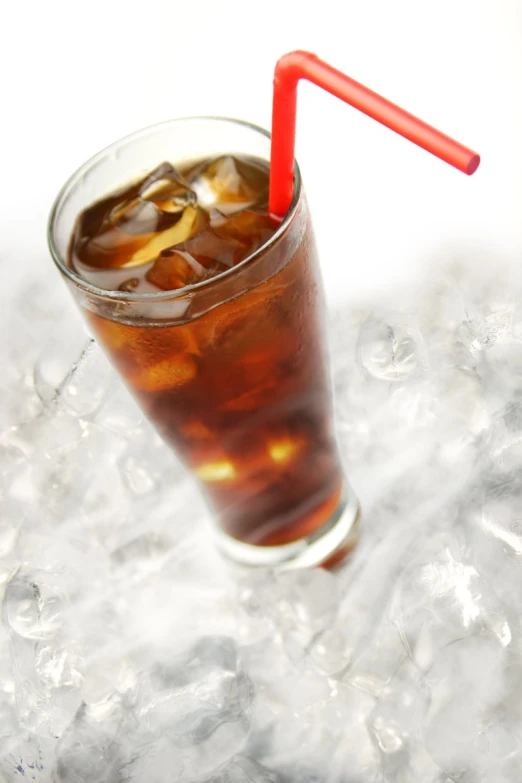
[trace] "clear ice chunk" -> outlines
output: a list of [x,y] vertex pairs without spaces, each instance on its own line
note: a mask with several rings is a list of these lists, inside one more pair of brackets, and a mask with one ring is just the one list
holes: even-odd
[[139,720],[152,734],[163,733],[178,750],[184,763],[195,770],[212,769],[241,750],[245,742],[250,724],[252,687],[249,679],[242,670],[236,644],[227,637],[203,637],[183,653],[158,662],[140,678],[136,710]]
[[55,332],[45,347],[34,368],[34,380],[35,388],[42,403],[49,409],[59,407],[71,415],[83,418],[89,418],[96,413],[107,398],[115,379],[114,373],[102,351],[93,339],[88,339],[83,331],[71,330],[63,324]]
[[148,204],[153,204],[163,212],[172,213],[180,212],[187,206],[195,206],[197,201],[197,195],[190,187],[188,183],[170,163],[163,163],[154,170],[141,185],[139,192],[140,199]]
[[401,380],[422,376],[425,370],[427,359],[427,353],[423,338],[417,326],[413,317],[408,314],[402,317],[392,316],[385,320],[381,317],[370,316],[361,327],[358,343],[358,352],[360,364],[367,375],[383,381],[397,382]]
[[82,704],[73,721],[63,734],[57,746],[57,759],[55,771],[55,779],[59,783],[122,783],[119,769],[122,762],[119,739],[133,728],[133,719],[132,712],[119,695],[115,694],[94,705]]
[[216,206],[223,209],[226,203],[227,210],[236,211],[247,208],[260,200],[260,193],[266,186],[266,169],[258,176],[255,168],[251,166],[245,167],[240,158],[229,155],[224,155],[213,160],[197,166],[186,175],[192,189],[197,193],[198,203],[207,209]]

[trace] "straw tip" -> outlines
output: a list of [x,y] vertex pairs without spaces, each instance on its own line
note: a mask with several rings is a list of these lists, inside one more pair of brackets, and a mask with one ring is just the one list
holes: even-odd
[[466,175],[472,175],[478,168],[480,164],[480,155],[476,154],[471,158],[468,164],[466,170]]

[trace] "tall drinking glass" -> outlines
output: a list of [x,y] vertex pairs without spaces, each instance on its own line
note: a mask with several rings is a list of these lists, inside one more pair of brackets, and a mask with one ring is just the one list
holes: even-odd
[[141,292],[103,289],[82,278],[68,262],[68,251],[78,214],[96,201],[144,176],[164,160],[176,164],[227,154],[241,155],[269,161],[270,137],[266,131],[241,121],[205,117],[171,121],[139,131],[103,150],[73,175],[57,198],[50,217],[49,242],[52,256],[96,337],[155,428],[175,450],[200,484],[211,510],[218,545],[225,555],[247,566],[311,566],[340,557],[355,541],[358,504],[343,473],[335,441],[324,325],[323,297],[313,230],[297,164],[291,208],[271,238],[239,264],[210,279],[173,291]]

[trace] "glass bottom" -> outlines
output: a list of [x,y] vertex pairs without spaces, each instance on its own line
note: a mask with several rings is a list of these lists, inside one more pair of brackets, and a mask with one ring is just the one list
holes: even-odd
[[303,537],[293,542],[275,546],[265,546],[248,544],[235,539],[218,529],[215,533],[218,547],[224,556],[238,565],[256,567],[290,569],[320,566],[332,568],[339,564],[354,547],[358,539],[358,525],[360,513],[358,501],[349,484],[345,481],[338,506],[323,526],[308,536]]

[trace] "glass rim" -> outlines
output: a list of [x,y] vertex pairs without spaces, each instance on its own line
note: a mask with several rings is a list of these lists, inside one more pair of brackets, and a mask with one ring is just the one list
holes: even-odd
[[250,129],[270,139],[272,135],[267,130],[247,121],[220,116],[204,115],[196,115],[167,120],[144,127],[116,140],[85,161],[67,180],[58,193],[52,206],[47,225],[47,241],[52,259],[62,274],[78,287],[95,296],[121,302],[163,301],[178,298],[207,289],[233,276],[270,250],[285,233],[296,213],[301,196],[302,184],[300,172],[296,159],[294,162],[294,193],[289,209],[276,231],[265,243],[235,266],[211,278],[182,288],[168,291],[146,292],[130,292],[101,288],[85,280],[70,267],[58,249],[55,240],[55,226],[60,210],[82,177],[94,166],[123,144],[134,140],[155,130],[180,123],[199,121],[208,121],[239,125]]

